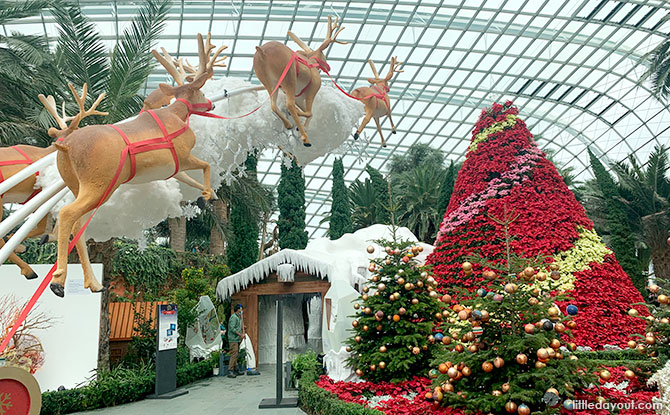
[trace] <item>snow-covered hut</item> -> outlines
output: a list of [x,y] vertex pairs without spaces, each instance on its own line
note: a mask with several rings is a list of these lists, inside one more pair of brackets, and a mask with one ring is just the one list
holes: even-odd
[[[271,363],[275,361],[276,351],[276,298],[281,295],[283,299],[283,309],[284,343],[289,356],[302,352],[308,347],[320,352],[339,351],[346,340],[354,312],[353,302],[359,295],[359,290],[369,276],[368,267],[371,259],[385,255],[383,247],[378,246],[372,241],[380,239],[392,240],[392,233],[387,225],[373,225],[350,234],[346,234],[337,240],[322,238],[312,240],[304,250],[284,249],[235,274],[220,280],[217,286],[217,296],[221,299],[232,298],[233,303],[240,303],[245,306],[244,321],[259,363]],[[395,236],[400,240],[418,241],[408,228],[398,228]],[[424,249],[417,259],[422,262],[434,247],[420,242]],[[366,249],[370,244],[376,248],[372,254],[367,253]]]

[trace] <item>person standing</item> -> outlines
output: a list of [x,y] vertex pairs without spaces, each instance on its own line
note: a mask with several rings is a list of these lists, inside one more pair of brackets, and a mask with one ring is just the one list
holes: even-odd
[[235,378],[243,373],[239,372],[237,367],[238,363],[239,347],[242,337],[242,331],[241,318],[243,307],[240,303],[234,306],[234,314],[230,317],[228,327],[228,337],[231,353],[231,357],[229,363],[229,369],[228,378]]

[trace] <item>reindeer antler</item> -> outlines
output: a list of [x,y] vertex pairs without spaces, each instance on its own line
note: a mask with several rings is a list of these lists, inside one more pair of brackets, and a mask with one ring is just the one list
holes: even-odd
[[398,68],[404,63],[397,61],[397,57],[392,57],[389,71],[386,77],[385,78],[386,81],[390,80],[393,76],[394,73],[401,73],[405,71]]
[[196,71],[193,75],[193,79],[197,78],[201,75],[207,73],[212,77],[213,73],[214,67],[226,67],[225,63],[223,62],[228,56],[218,56],[228,47],[224,45],[221,46],[211,55],[212,50],[216,48],[211,42],[211,33],[207,34],[206,44],[204,44],[202,35],[198,33],[198,46],[199,64]]
[[68,86],[79,106],[79,112],[72,120],[68,127],[71,131],[77,129],[80,122],[88,116],[95,115],[108,115],[108,112],[103,112],[96,110],[97,107],[105,96],[104,92],[100,94],[88,110],[85,107],[85,103],[88,91],[86,82],[83,86],[82,95],[79,96],[74,86],[68,82]]
[[38,97],[40,101],[56,121],[61,131],[69,129],[67,124],[68,118],[70,119],[72,118],[65,115],[65,107],[63,102],[63,116],[59,115],[58,110],[54,97],[50,95],[46,98],[43,94],[39,94]]
[[349,42],[337,40],[337,35],[345,29],[338,24],[338,17],[333,24],[331,16],[328,16],[328,29],[326,37],[323,42],[318,49],[322,51],[326,49],[331,43],[347,44]]
[[375,79],[380,79],[374,63],[371,58],[368,62],[374,75]]
[[153,55],[158,61],[167,71],[173,78],[179,87],[185,84],[185,73],[180,73],[175,64],[176,60],[164,49],[166,48],[161,48],[162,54],[155,50],[151,51]]

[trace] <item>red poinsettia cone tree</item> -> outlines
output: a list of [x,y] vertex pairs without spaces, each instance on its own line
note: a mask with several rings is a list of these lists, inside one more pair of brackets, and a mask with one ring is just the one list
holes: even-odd
[[[441,291],[448,293],[451,286],[458,285],[473,291],[488,285],[481,273],[487,271],[477,264],[470,275],[466,275],[461,266],[472,254],[503,263],[506,257],[506,247],[500,236],[504,233],[500,225],[490,218],[504,216],[506,211],[514,210],[520,217],[510,226],[511,248],[515,254],[527,258],[549,256],[547,261],[558,263],[561,276],[559,290],[564,291],[573,299],[569,303],[578,306],[578,312],[574,319],[578,326],[573,332],[576,344],[598,348],[608,344],[625,347],[631,334],[644,332],[643,322],[628,315],[631,304],[644,301],[611,252],[595,232],[583,208],[565,184],[554,166],[539,149],[525,123],[518,115],[518,109],[509,101],[504,104],[495,103],[490,109],[484,109],[475,126],[466,159],[458,175],[453,194],[436,239],[436,251],[427,259],[432,265]],[[641,306],[636,306],[641,314],[647,313]],[[561,311],[566,312],[564,303]]]

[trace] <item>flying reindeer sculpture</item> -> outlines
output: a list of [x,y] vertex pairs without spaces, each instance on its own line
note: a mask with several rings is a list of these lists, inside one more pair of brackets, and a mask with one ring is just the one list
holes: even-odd
[[[327,34],[325,39],[317,49],[313,50],[296,35],[289,31],[288,35],[303,49],[295,52],[281,42],[272,41],[256,48],[253,60],[253,67],[257,77],[271,96],[271,106],[273,111],[282,121],[287,129],[293,128],[292,124],[278,108],[276,102],[277,98],[276,87],[281,88],[286,96],[286,105],[300,133],[303,145],[307,147],[311,146],[305,129],[309,124],[312,114],[312,107],[315,97],[321,86],[321,79],[320,70],[327,72],[331,69],[326,61],[325,51],[332,43],[347,44],[347,42],[337,40],[337,36],[345,28],[338,25],[338,19],[333,23],[329,15]],[[304,125],[300,122],[299,115],[306,118]]]
[[[200,90],[207,80],[213,76],[214,67],[223,65],[220,55],[226,46],[219,47],[212,55],[214,48],[208,34],[206,46],[200,33],[198,39],[199,66],[191,81],[175,87],[165,84],[158,85],[165,95],[174,96],[176,100],[164,108],[144,111],[132,120],[112,125],[91,125],[73,132],[61,142],[56,144],[58,169],[65,183],[75,196],[75,201],[60,210],[58,222],[58,251],[57,268],[49,288],[58,296],[63,297],[67,272],[69,235],[80,233],[82,217],[105,202],[122,183],[139,184],[172,177],[182,171],[202,170],[204,175],[204,189],[201,195],[208,201],[213,193],[210,183],[210,165],[190,154],[195,144],[195,135],[189,127],[189,115],[211,110],[213,105]],[[173,77],[179,78],[179,71],[171,61],[164,59],[158,60]],[[93,290],[101,285],[92,274],[84,284]],[[84,238],[80,237],[78,244],[83,244]]]
[[[0,182],[4,181],[20,171],[26,166],[31,164],[56,151],[55,145],[51,145],[45,148],[27,145],[17,145],[13,146],[0,148]],[[59,139],[68,135],[77,128],[82,119],[90,115],[97,114],[107,115],[105,113],[98,112],[94,109],[104,97],[103,93],[89,110],[80,111],[76,116],[66,116],[64,105],[60,116],[53,96],[46,97],[40,93],[39,99],[47,110],[57,122],[59,128],[50,127],[49,132],[50,137]],[[25,204],[38,194],[42,190],[35,187],[37,174],[30,176],[0,196],[0,207],[5,203]],[[19,267],[23,276],[27,279],[33,279],[38,277],[31,267],[13,252],[8,259]],[[46,232],[48,217],[44,217],[26,237],[28,239],[39,236],[49,237]],[[74,87],[69,85],[73,96],[78,97]],[[5,240],[0,238],[0,249],[4,246]],[[86,270],[86,266],[82,260],[82,265]]]
[[385,78],[380,78],[377,72],[373,60],[368,61],[375,78],[368,78],[368,82],[372,85],[368,87],[360,87],[351,92],[351,95],[359,99],[364,104],[365,116],[360,126],[354,135],[354,139],[358,139],[360,134],[372,117],[375,121],[382,143],[382,147],[386,147],[386,143],[382,134],[379,118],[383,116],[387,116],[391,124],[393,134],[397,133],[391,117],[391,111],[388,93],[390,91],[389,82],[395,73],[400,73],[404,71],[398,69],[402,63],[397,61],[397,57],[393,57],[391,60],[390,68]]

